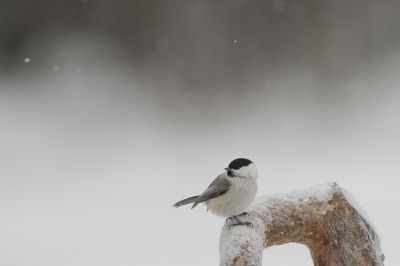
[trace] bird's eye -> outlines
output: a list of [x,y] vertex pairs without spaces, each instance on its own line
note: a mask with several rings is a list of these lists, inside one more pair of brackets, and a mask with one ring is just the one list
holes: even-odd
[[228,170],[227,175],[231,177],[234,177],[234,173],[232,171]]

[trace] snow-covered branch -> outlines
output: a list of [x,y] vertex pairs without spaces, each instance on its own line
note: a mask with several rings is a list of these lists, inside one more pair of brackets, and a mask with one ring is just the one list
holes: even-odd
[[222,228],[220,240],[220,266],[249,266],[262,265],[262,254],[264,249],[271,246],[294,242],[306,245],[310,250],[315,266],[362,265],[369,265],[374,266],[383,265],[384,257],[380,247],[380,240],[366,212],[362,209],[348,192],[334,183],[316,185],[310,188],[298,190],[290,193],[265,196],[257,200],[247,211],[249,215],[246,221],[253,223],[254,227],[242,226],[233,227],[229,230],[229,222]]

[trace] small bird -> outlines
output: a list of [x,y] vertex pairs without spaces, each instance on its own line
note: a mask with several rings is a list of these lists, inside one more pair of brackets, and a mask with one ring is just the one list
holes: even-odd
[[231,162],[227,168],[223,168],[227,171],[218,176],[201,195],[188,198],[173,204],[173,207],[179,207],[184,205],[193,203],[192,208],[196,207],[199,203],[204,202],[208,209],[215,214],[219,216],[228,217],[226,221],[233,219],[237,222],[229,226],[229,228],[239,225],[253,225],[249,222],[243,222],[238,219],[238,217],[248,215],[248,213],[244,212],[250,205],[255,198],[258,188],[257,183],[258,173],[258,169],[251,160],[243,158],[237,158]]

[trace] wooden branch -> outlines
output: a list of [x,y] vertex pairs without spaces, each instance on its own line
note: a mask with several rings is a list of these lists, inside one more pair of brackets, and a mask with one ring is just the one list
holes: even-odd
[[254,203],[247,212],[251,215],[244,219],[253,223],[254,227],[238,226],[229,230],[229,222],[222,228],[220,240],[220,266],[249,266],[262,265],[262,257],[263,249],[272,246],[293,242],[306,245],[309,249],[315,266],[359,266],[369,265],[374,266],[383,265],[384,256],[381,252],[379,237],[368,221],[367,215],[351,196],[351,195],[335,183],[331,183],[295,191],[291,193],[266,196]]

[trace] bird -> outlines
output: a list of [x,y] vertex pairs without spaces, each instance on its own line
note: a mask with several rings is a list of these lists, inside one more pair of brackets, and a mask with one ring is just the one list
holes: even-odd
[[234,220],[237,222],[230,225],[229,228],[234,227],[239,225],[252,226],[252,223],[248,222],[242,222],[238,217],[246,216],[250,215],[245,211],[253,201],[257,193],[258,188],[257,181],[259,175],[258,170],[254,163],[250,160],[245,158],[238,158],[230,162],[230,163],[223,173],[218,176],[201,195],[190,197],[175,203],[172,206],[177,208],[181,206],[193,203],[191,209],[195,208],[200,203],[204,202],[207,208],[207,212],[209,210],[218,216],[227,217],[226,222],[229,220]]

